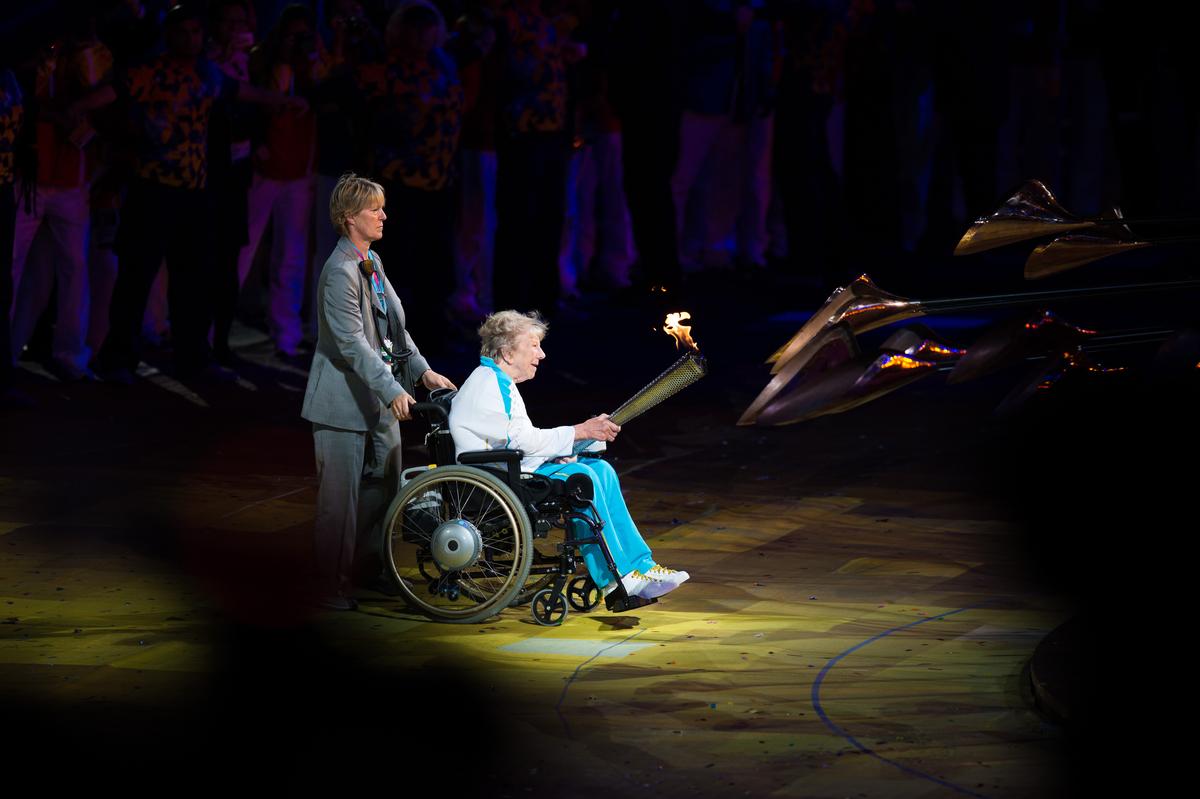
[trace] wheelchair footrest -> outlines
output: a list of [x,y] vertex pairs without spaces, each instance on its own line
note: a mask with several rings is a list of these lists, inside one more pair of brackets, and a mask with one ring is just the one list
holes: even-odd
[[611,612],[622,612],[638,608],[657,603],[659,598],[651,598],[649,599],[636,596],[618,596],[624,592],[616,591],[605,598],[606,609]]

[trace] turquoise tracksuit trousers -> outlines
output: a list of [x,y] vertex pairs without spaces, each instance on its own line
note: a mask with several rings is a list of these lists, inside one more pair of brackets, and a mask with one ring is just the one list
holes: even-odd
[[[602,533],[618,571],[617,575],[611,575],[598,544],[583,545],[581,549],[588,572],[595,584],[601,588],[635,569],[645,573],[655,565],[650,549],[642,537],[631,517],[622,494],[617,474],[609,463],[601,459],[582,459],[576,462],[563,464],[546,463],[537,469],[536,473],[565,481],[571,474],[584,474],[590,478],[594,487],[594,506],[604,526]],[[575,522],[577,537],[590,536],[590,532],[579,522]]]

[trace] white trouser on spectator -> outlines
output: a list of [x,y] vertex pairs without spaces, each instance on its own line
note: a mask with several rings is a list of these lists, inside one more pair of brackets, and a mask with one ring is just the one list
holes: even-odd
[[[682,262],[688,266],[698,248],[685,235],[689,199],[694,189],[704,188],[709,195],[716,186],[720,196],[696,197],[698,207],[703,209],[699,237],[705,249],[720,248],[722,242],[732,237],[737,257],[751,263],[764,264],[769,240],[766,223],[771,188],[770,171],[773,136],[773,115],[752,118],[744,125],[735,125],[731,117],[699,114],[685,111],[681,118],[679,155],[672,179],[672,188],[675,204],[677,241]],[[732,165],[739,177],[732,185],[726,186],[720,175]],[[713,177],[705,187],[697,186],[704,172]]]
[[631,226],[623,185],[621,133],[613,132],[598,135],[574,153],[568,169],[567,208],[560,259],[560,283],[564,296],[575,294],[577,279],[587,272],[591,263],[609,287],[624,287],[629,285],[629,268],[636,257],[633,246]]
[[746,125],[743,151],[743,198],[737,225],[737,254],[751,264],[765,265],[769,239],[767,219],[771,195],[771,159],[773,144],[774,119],[773,114],[765,117],[753,116]]
[[88,252],[89,268],[89,297],[90,309],[86,339],[87,346],[93,351],[98,351],[109,330],[109,312],[118,270],[118,259],[113,249],[118,219],[118,211],[101,208],[92,213]]
[[595,225],[594,216],[594,166],[590,158],[590,145],[573,149],[567,164],[563,228],[558,267],[561,299],[571,299],[578,296],[577,282],[585,270],[594,250]]
[[497,160],[495,151],[463,149],[459,153],[460,180],[454,251],[456,288],[451,303],[456,313],[462,316],[476,316],[481,320],[483,315],[493,310],[493,279],[494,245],[497,222],[496,198]]
[[143,318],[142,336],[153,344],[158,345],[162,344],[170,330],[170,322],[168,310],[168,271],[164,260],[160,265],[152,284]]
[[[88,281],[86,257],[89,217],[88,192],[86,188],[61,189],[38,187],[35,206],[28,213],[17,186],[18,210],[15,222],[13,264],[14,306],[12,310],[12,347],[14,359],[27,344],[57,282],[57,313],[52,348],[52,359],[74,371],[83,372],[91,355],[86,343],[88,311]],[[54,244],[50,268],[24,268],[39,230],[45,223]]]
[[313,204],[314,182],[312,176],[289,180],[276,180],[267,178],[255,173],[248,195],[248,242],[239,253],[238,268],[239,287],[244,284],[268,221],[273,221],[272,249],[269,265],[268,323],[277,349],[293,355],[303,336],[300,317],[308,260],[308,229]]

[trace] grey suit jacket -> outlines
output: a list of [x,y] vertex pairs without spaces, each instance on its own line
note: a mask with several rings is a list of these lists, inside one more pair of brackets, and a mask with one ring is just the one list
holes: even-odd
[[[323,267],[317,286],[318,339],[302,408],[302,417],[312,422],[350,430],[366,431],[373,428],[390,403],[405,390],[380,355],[380,342],[374,325],[367,321],[378,303],[368,279],[362,275],[353,245],[343,236]],[[429,366],[405,328],[404,343],[395,342],[396,351],[407,347],[412,350],[405,376],[408,387],[412,387]],[[404,314],[400,301],[376,257],[375,264],[383,280],[390,326],[394,332],[404,326]]]

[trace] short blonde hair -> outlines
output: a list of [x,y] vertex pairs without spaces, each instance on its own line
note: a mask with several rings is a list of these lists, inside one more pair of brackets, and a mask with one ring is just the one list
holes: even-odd
[[528,332],[534,332],[543,339],[548,331],[548,325],[544,318],[536,311],[524,313],[513,310],[504,310],[488,315],[477,331],[481,339],[481,355],[494,359],[501,355],[504,350],[514,348],[518,338]]
[[341,175],[332,192],[329,211],[331,222],[340,235],[348,236],[346,221],[377,201],[382,203],[384,199],[384,191],[381,185],[366,178],[360,177],[351,172]]

